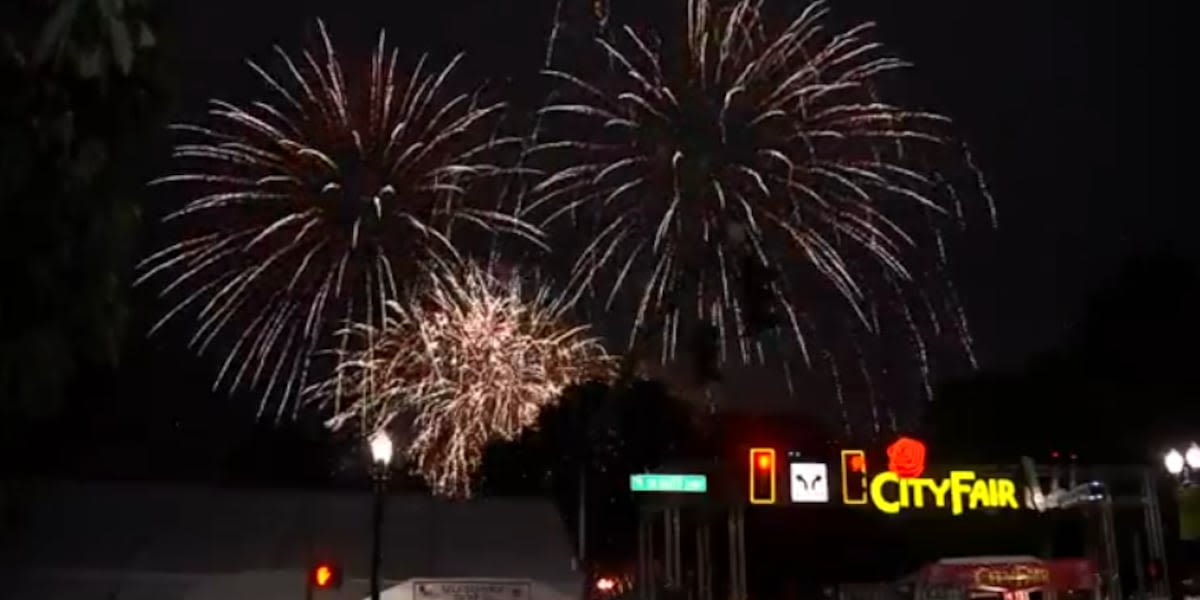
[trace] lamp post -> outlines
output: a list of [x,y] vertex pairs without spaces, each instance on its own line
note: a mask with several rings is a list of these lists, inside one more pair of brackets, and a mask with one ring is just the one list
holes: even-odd
[[372,546],[370,580],[370,591],[372,600],[380,600],[381,540],[381,530],[385,503],[386,485],[393,453],[393,442],[385,431],[379,431],[370,440],[369,444],[372,457],[372,467],[371,472],[374,490],[372,521]]
[[1163,463],[1167,472],[1177,479],[1182,486],[1188,486],[1200,483],[1200,445],[1194,442],[1182,453],[1179,449],[1171,448],[1163,457]]

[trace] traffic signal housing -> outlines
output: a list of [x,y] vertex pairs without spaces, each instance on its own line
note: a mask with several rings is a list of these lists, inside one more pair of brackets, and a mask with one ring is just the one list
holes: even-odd
[[841,455],[841,467],[843,503],[849,505],[862,505],[868,502],[867,464],[865,451],[859,450],[842,450]]
[[342,573],[340,567],[335,564],[327,562],[320,562],[313,565],[310,569],[308,575],[308,582],[311,589],[321,590],[328,589],[340,589],[342,582]]
[[749,500],[751,504],[774,504],[776,500],[776,451],[771,448],[752,448],[749,453]]

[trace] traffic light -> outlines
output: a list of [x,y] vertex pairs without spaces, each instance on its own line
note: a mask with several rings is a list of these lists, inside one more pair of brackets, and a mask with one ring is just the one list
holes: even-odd
[[342,574],[339,566],[328,562],[319,562],[309,570],[308,581],[312,589],[340,589],[342,582]]
[[751,504],[774,504],[776,499],[776,454],[774,449],[768,448],[754,448],[750,450],[749,500]]
[[841,455],[841,466],[843,503],[849,505],[859,505],[868,503],[867,463],[865,452],[861,450],[842,450]]

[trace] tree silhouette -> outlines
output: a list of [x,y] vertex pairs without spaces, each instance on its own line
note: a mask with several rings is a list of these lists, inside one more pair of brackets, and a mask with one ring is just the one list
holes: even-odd
[[0,88],[7,90],[0,97],[0,266],[5,274],[5,293],[0,296],[0,419],[7,423],[20,416],[54,413],[76,373],[94,365],[111,366],[117,363],[127,313],[125,287],[140,214],[137,195],[127,192],[143,180],[131,181],[130,156],[145,140],[138,136],[154,120],[162,93],[158,80],[157,41],[150,27],[147,0],[120,3],[96,0],[52,2],[20,0],[0,6]]
[[536,428],[515,442],[493,445],[487,452],[481,476],[481,491],[485,494],[552,494],[570,532],[578,531],[579,472],[584,472],[589,536],[586,550],[591,560],[611,560],[627,557],[635,545],[637,511],[628,488],[628,475],[649,470],[673,459],[703,452],[707,441],[694,419],[696,413],[656,382],[637,381],[625,392],[610,401],[608,386],[594,382],[567,391],[561,403],[544,411]]

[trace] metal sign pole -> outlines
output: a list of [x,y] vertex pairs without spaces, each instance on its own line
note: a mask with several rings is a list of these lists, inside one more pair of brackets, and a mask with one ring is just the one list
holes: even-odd
[[1133,556],[1135,568],[1136,598],[1146,598],[1146,585],[1144,569],[1147,563],[1143,558],[1143,554],[1141,544],[1141,536],[1135,531],[1131,536]]
[[673,508],[667,508],[662,512],[663,522],[663,554],[664,586],[668,588],[674,588],[677,584],[674,571],[675,555],[674,557],[675,547],[673,541],[673,522],[672,518]]
[[736,532],[735,511],[737,509],[731,507],[727,515],[728,545],[729,573],[728,578],[729,597],[734,600],[738,600],[738,590],[740,589],[737,581],[738,563],[736,546],[737,536]]
[[642,600],[650,600],[651,589],[652,585],[650,563],[651,558],[649,517],[647,509],[639,510],[638,535],[638,574],[637,587],[639,591],[638,597]]
[[728,516],[729,546],[729,563],[730,567],[729,584],[730,597],[734,600],[745,600],[746,596],[745,549],[744,520],[744,509],[740,506],[735,506],[730,509]]
[[737,512],[737,522],[738,538],[737,542],[739,566],[739,600],[747,600],[748,596],[748,589],[746,569],[745,521],[745,513],[744,508],[739,508]]
[[682,570],[681,524],[680,507],[675,507],[672,511],[672,517],[673,533],[672,537],[674,564],[674,579],[677,586],[682,587],[684,584]]
[[710,531],[706,515],[702,515],[701,520],[696,529],[696,600],[711,600],[711,585],[712,581],[710,559]]

